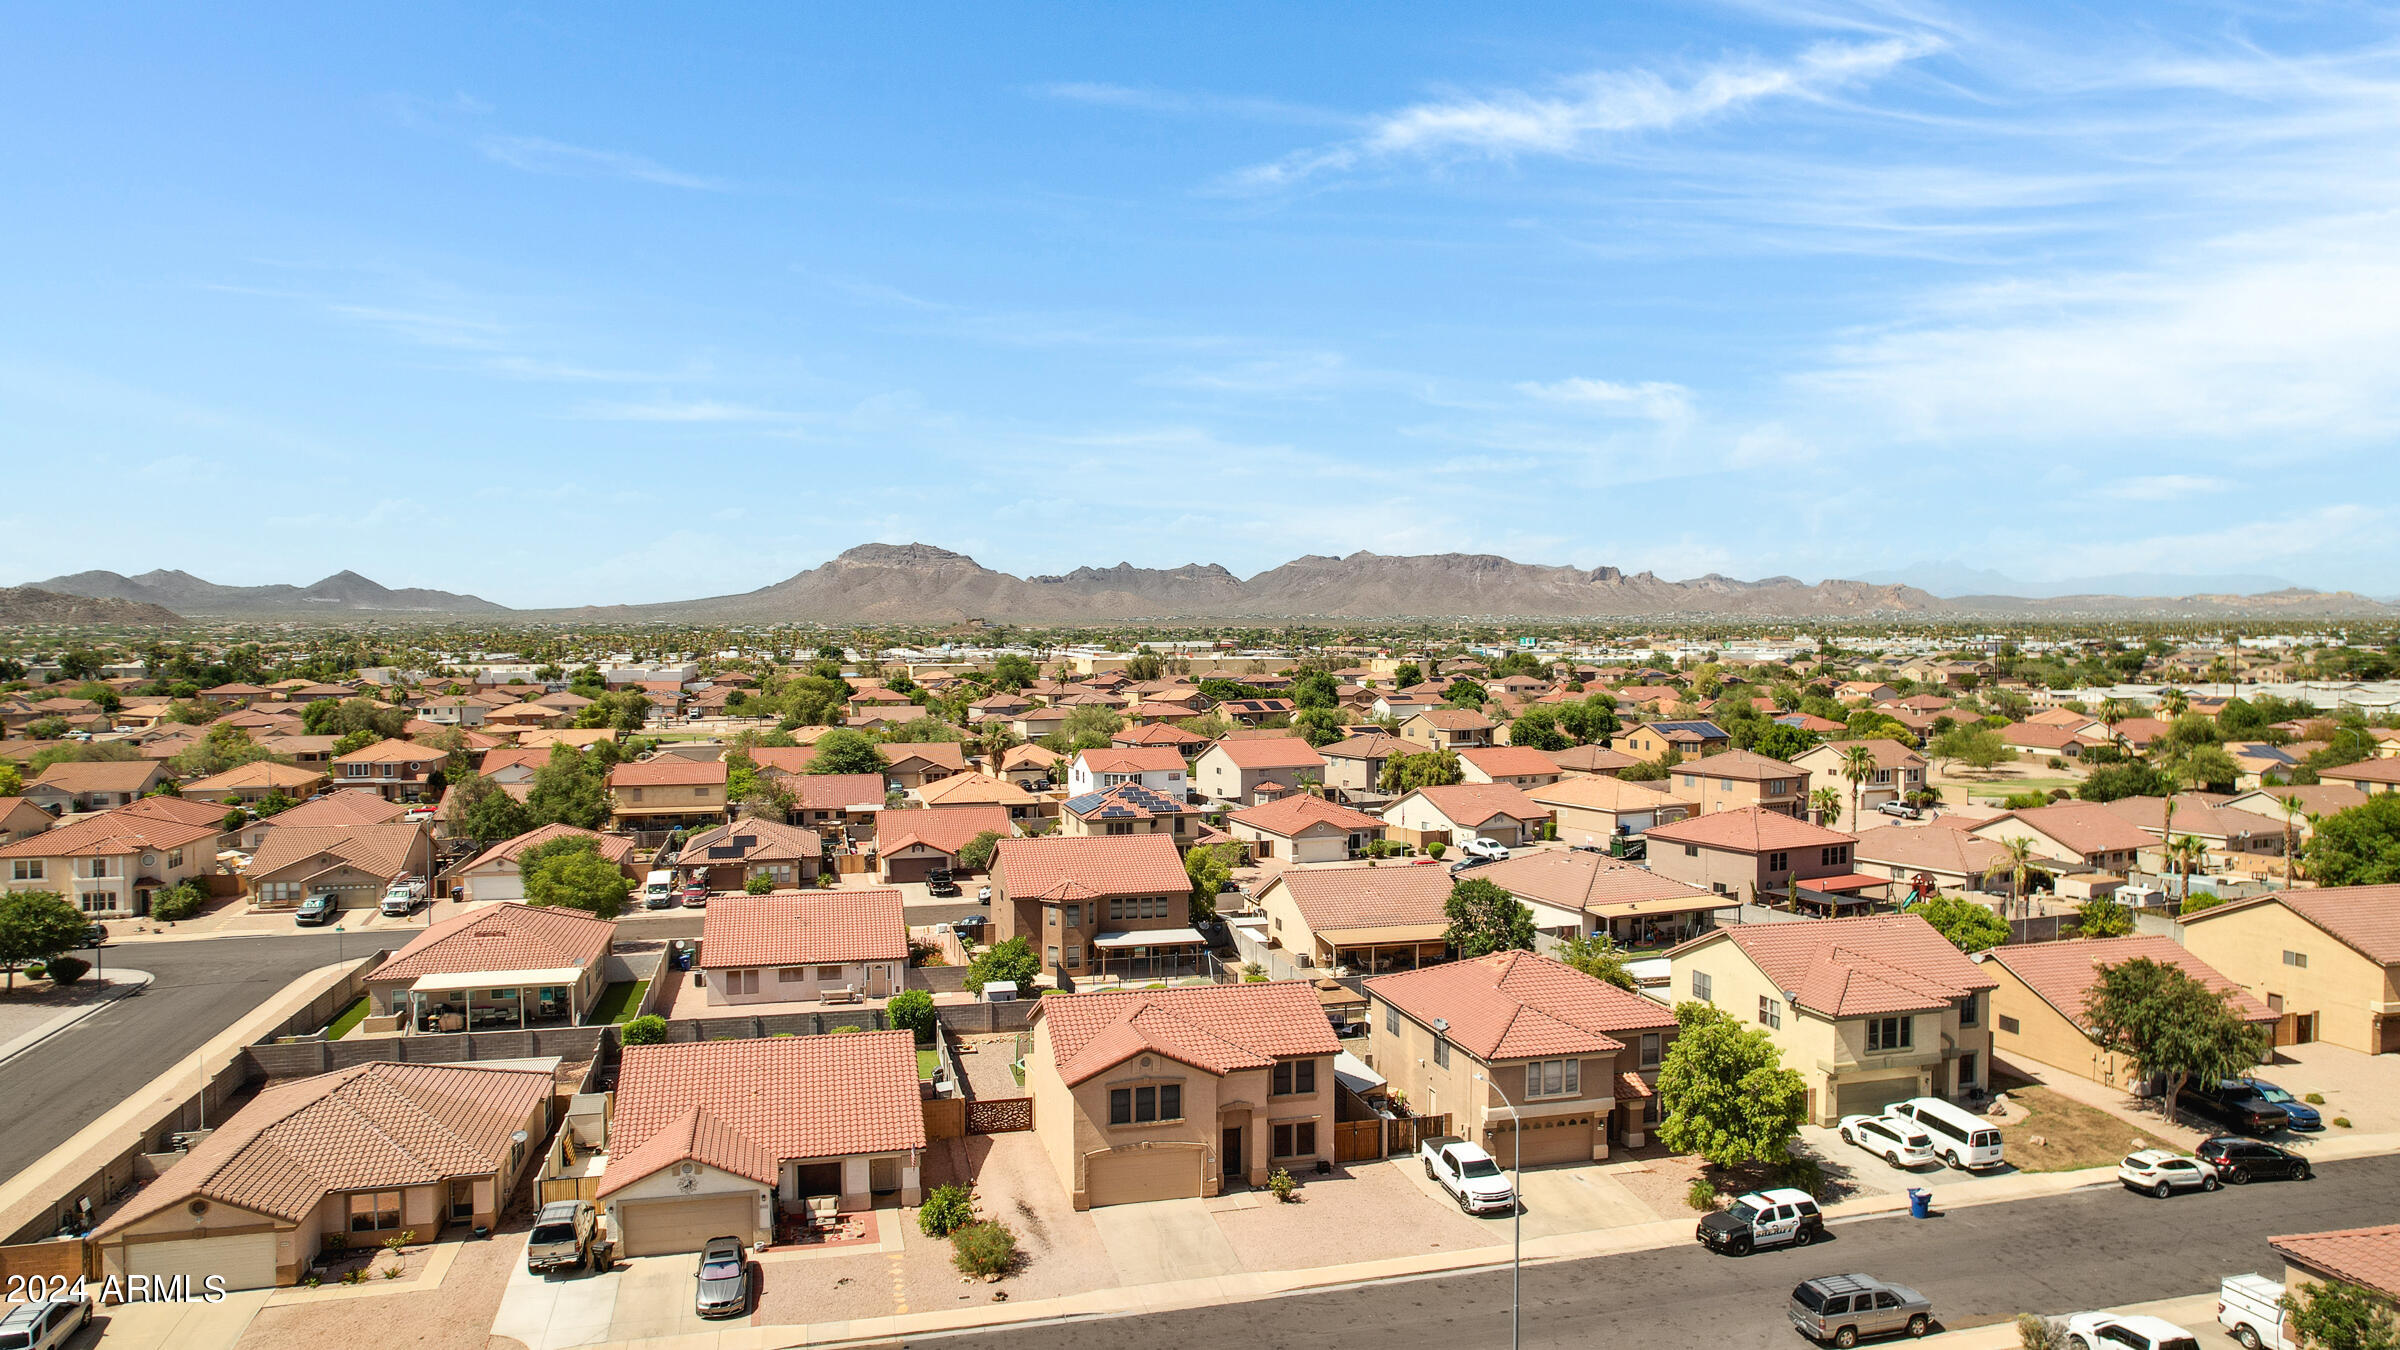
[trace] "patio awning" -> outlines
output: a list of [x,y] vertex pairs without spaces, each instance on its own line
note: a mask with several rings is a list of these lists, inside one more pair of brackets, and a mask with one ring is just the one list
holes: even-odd
[[1795,883],[1802,889],[1824,892],[1845,894],[1874,887],[1894,884],[1890,878],[1854,873],[1830,877],[1812,879]]
[[410,986],[412,992],[449,993],[486,988],[494,989],[545,986],[572,986],[582,973],[574,968],[441,973],[422,976]]
[[1385,1086],[1387,1080],[1347,1050],[1337,1053],[1334,1069],[1337,1080],[1344,1086],[1362,1095]]
[[1448,932],[1447,923],[1427,923],[1328,929],[1319,929],[1316,934],[1319,940],[1336,948],[1407,944],[1444,941]]
[[1103,934],[1093,940],[1093,947],[1110,950],[1134,947],[1205,945],[1208,939],[1192,928],[1169,929],[1127,931]]
[[[1728,896],[1710,893],[1699,893],[1688,896],[1655,898],[1629,901],[1602,902],[1585,905],[1587,914],[1602,918],[1626,918],[1663,916],[1708,911],[1728,907]],[[1813,887],[1817,882],[1802,883]]]

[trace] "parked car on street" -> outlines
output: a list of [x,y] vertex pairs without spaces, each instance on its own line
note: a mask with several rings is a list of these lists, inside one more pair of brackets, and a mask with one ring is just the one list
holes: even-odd
[[2252,1273],[2225,1277],[2220,1283],[2216,1320],[2244,1350],[2300,1350],[2289,1330],[2288,1314],[2282,1305],[2285,1284]]
[[1452,1195],[1464,1212],[1475,1213],[1512,1210],[1517,1203],[1512,1186],[1495,1159],[1482,1147],[1453,1136],[1430,1136],[1420,1144],[1420,1155],[1427,1176]]
[[1904,1333],[1914,1338],[1926,1335],[1933,1322],[1931,1302],[1915,1290],[1862,1274],[1824,1276],[1804,1281],[1793,1289],[1788,1306],[1789,1320],[1805,1337],[1846,1349],[1864,1338]]
[[590,1201],[562,1200],[543,1205],[529,1235],[526,1256],[527,1271],[538,1274],[565,1268],[580,1268],[588,1263],[596,1226],[596,1208]]
[[1838,1132],[1844,1141],[1883,1158],[1889,1164],[1898,1167],[1915,1167],[1938,1162],[1930,1135],[1912,1121],[1886,1116],[1852,1115],[1839,1121]]
[[1726,1209],[1709,1212],[1698,1221],[1695,1238],[1711,1250],[1741,1257],[1758,1248],[1783,1245],[1808,1246],[1824,1234],[1824,1221],[1815,1200],[1805,1192],[1787,1187],[1743,1194]]
[[295,914],[295,923],[304,926],[319,926],[333,922],[339,911],[338,898],[331,892],[320,891],[307,896],[300,904]]
[[2260,1098],[2283,1109],[2287,1116],[2286,1128],[2299,1131],[2322,1131],[2325,1127],[2323,1118],[2317,1108],[2304,1102],[2288,1091],[2274,1084],[2255,1078],[2228,1081],[2244,1084]]
[[2216,1136],[2203,1141],[2195,1150],[2195,1156],[2212,1167],[2226,1184],[2239,1185],[2254,1179],[2286,1179],[2309,1180],[2313,1174],[2308,1160],[2299,1153],[2260,1141],[2234,1136]]
[[105,924],[95,922],[87,925],[83,932],[80,945],[88,947],[100,947],[108,941],[109,931]]
[[2289,1124],[2289,1113],[2280,1105],[2267,1099],[2243,1080],[2225,1080],[2214,1085],[2187,1085],[2178,1096],[2178,1106],[2243,1133],[2262,1137],[2284,1128]]
[[700,1255],[696,1273],[696,1313],[703,1318],[739,1316],[747,1312],[751,1301],[754,1267],[741,1240],[731,1235],[708,1238]]
[[2196,1158],[2157,1150],[2142,1150],[2123,1157],[2117,1169],[2118,1178],[2129,1190],[2146,1191],[2162,1200],[2178,1190],[2194,1189],[2213,1192],[2221,1183],[2214,1168]]
[[2071,1350],[2198,1350],[2198,1342],[2191,1332],[2171,1322],[2153,1316],[2104,1313],[2084,1313],[2068,1316],[2066,1328]]

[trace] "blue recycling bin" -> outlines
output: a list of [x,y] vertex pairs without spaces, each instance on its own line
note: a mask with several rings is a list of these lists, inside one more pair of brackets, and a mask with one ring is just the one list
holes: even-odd
[[1908,1192],[1910,1212],[1911,1217],[1917,1219],[1926,1219],[1931,1217],[1932,1191],[1922,1188],[1911,1188]]

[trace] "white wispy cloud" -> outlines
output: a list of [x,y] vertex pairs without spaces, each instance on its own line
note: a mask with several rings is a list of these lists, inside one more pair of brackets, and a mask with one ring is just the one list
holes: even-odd
[[1941,49],[1934,37],[1912,35],[1864,41],[1815,42],[1787,61],[1741,56],[1711,64],[1683,76],[1642,68],[1589,72],[1542,92],[1514,89],[1450,96],[1416,104],[1371,118],[1364,134],[1344,142],[1297,151],[1280,159],[1240,170],[1222,184],[1234,190],[1270,191],[1392,158],[1586,156],[1631,133],[1671,130],[1775,99],[1817,100]]
[[1357,119],[1329,110],[1272,98],[1170,90],[1091,81],[1063,81],[1034,86],[1033,93],[1054,100],[1170,116],[1225,116],[1264,122],[1325,126],[1355,126]]
[[1515,386],[1521,393],[1546,402],[1579,406],[1614,415],[1647,418],[1659,422],[1680,421],[1691,417],[1691,391],[1683,385],[1661,381],[1647,381],[1629,384],[1577,376],[1552,383],[1524,382]]
[[492,135],[479,138],[476,146],[488,159],[523,171],[548,175],[587,178],[615,178],[690,190],[723,191],[729,186],[724,180],[678,171],[638,154],[573,145],[535,136]]
[[796,415],[749,404],[708,399],[683,400],[660,399],[645,401],[600,402],[584,405],[576,415],[588,420],[648,423],[702,424],[721,423],[776,423],[797,421]]
[[2227,491],[2232,485],[2228,480],[2212,476],[2184,474],[2167,474],[2135,477],[2119,481],[2104,489],[2107,495],[2124,500],[2150,502],[2168,502]]

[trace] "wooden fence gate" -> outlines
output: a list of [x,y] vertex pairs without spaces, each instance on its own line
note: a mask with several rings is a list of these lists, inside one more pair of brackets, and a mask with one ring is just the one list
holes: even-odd
[[1358,1121],[1341,1121],[1334,1124],[1335,1161],[1339,1163],[1376,1159],[1384,1156],[1385,1122],[1378,1118]]
[[966,1128],[969,1134],[991,1134],[1031,1130],[1033,1126],[1033,1098],[1021,1097],[974,1100],[967,1103]]
[[1415,1153],[1424,1139],[1449,1134],[1449,1114],[1407,1117],[1389,1122],[1387,1137],[1390,1155],[1403,1155]]

